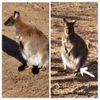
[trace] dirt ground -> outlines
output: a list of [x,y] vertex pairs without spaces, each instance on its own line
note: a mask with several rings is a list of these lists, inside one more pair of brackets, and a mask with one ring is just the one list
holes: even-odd
[[[98,56],[98,46],[97,48],[98,39],[97,41],[98,33],[97,28],[98,28],[97,24],[98,20],[97,21],[98,13],[98,9],[97,11],[98,5],[97,3],[52,3],[51,6],[51,33],[51,50],[52,56],[51,75],[51,96],[52,98],[65,97],[71,97],[82,98],[95,97],[95,99],[98,95]],[[75,29],[76,33],[82,37],[89,45],[89,53],[87,61],[91,63],[88,66],[88,71],[95,75],[95,78],[93,78],[89,76],[84,74],[84,77],[81,76],[80,73],[75,75],[76,74],[69,72],[71,73],[65,72],[61,72],[59,71],[63,69],[63,65],[61,59],[60,53],[61,41],[61,37],[63,33],[63,28],[64,26],[62,18],[65,17],[69,19],[77,19],[76,26],[75,24]]]
[[[3,46],[3,68],[2,66],[3,74],[3,78],[2,76],[3,83],[2,81],[3,86],[2,91],[2,95],[4,98],[13,97],[29,97],[44,98],[49,96],[49,68],[47,65],[47,70],[45,71],[41,71],[39,74],[35,75],[32,73],[32,69],[27,69],[22,72],[20,72],[19,73],[18,68],[21,64],[21,61],[22,59],[20,54],[18,50],[18,47],[15,41],[15,31],[14,27],[6,27],[2,24],[3,26],[3,30],[2,34],[3,34],[2,38]],[[2,8],[3,6],[3,10],[2,15],[3,13],[2,20],[3,20],[2,22],[6,21],[9,16],[12,15],[15,10],[19,11],[21,15],[22,20],[27,23],[31,25],[34,25],[42,31],[44,32],[44,33],[48,38],[49,28],[49,7],[48,3],[37,3],[39,4],[33,3],[24,3],[26,4],[20,3],[3,3]]]

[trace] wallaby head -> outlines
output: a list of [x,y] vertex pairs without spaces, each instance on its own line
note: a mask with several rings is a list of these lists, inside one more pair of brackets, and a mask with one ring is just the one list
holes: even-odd
[[18,11],[14,11],[14,14],[7,19],[4,24],[6,26],[13,26],[15,23],[20,17],[20,13]]
[[65,18],[63,19],[65,26],[65,31],[69,31],[65,33],[71,34],[74,33],[74,25],[76,22],[76,20],[66,20]]

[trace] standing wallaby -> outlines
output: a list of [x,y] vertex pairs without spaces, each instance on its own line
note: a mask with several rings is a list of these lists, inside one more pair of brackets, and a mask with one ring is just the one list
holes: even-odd
[[74,25],[76,21],[77,20],[71,20],[69,21],[64,18],[63,20],[64,22],[65,27],[64,28],[64,33],[62,39],[61,55],[64,67],[64,69],[68,68],[72,69],[76,72],[80,71],[80,67],[82,67],[85,62],[87,58],[88,53],[88,49],[86,44],[84,40],[79,36],[75,33],[74,29]]
[[26,62],[28,68],[29,66],[34,67],[40,68],[45,67],[46,67],[47,63],[48,65],[49,53],[49,43],[47,37],[38,29],[34,26],[32,27],[28,25],[23,22],[22,22],[20,14],[18,11],[14,11],[14,15],[8,18],[7,20],[4,24],[7,26],[12,26],[14,25],[16,29],[16,34],[17,42],[18,42],[21,53]]

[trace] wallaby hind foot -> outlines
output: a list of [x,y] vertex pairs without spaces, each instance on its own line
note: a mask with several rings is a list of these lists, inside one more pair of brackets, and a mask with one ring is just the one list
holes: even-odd
[[33,74],[39,74],[39,72],[41,68],[38,68],[38,66],[33,66],[32,71]]
[[44,67],[39,70],[43,71],[46,71],[47,69],[48,68]]

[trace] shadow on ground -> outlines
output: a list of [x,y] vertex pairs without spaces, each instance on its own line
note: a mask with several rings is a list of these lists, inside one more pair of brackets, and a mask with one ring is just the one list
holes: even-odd
[[13,40],[4,35],[2,35],[2,47],[3,51],[7,53],[9,55],[15,58],[22,63],[23,63],[24,60],[21,55],[18,47],[17,43]]
[[2,35],[2,47],[3,51],[7,53],[9,55],[15,58],[23,64],[18,67],[18,71],[22,71],[25,70],[26,63],[22,56],[21,57],[21,53],[20,53],[18,45],[15,41],[4,35]]
[[[20,51],[19,50],[18,44],[13,40],[4,35],[2,35],[2,42],[3,40],[2,44],[3,48],[2,46],[3,51],[7,53],[9,55],[15,58],[23,64],[18,67],[18,71],[24,71],[26,67],[27,63],[26,65],[26,62],[21,55]],[[33,75],[34,74],[38,74],[39,72],[39,68],[37,67],[33,67],[32,70]]]
[[52,66],[52,70],[56,70],[59,71],[51,76],[53,76],[57,77],[55,76],[59,77],[57,76],[67,76],[65,77],[72,75],[74,76],[70,78],[60,79],[50,81],[53,83],[58,82],[58,83],[69,82],[77,81],[80,82],[85,82],[94,81],[98,81],[98,62],[94,61],[90,63],[87,67],[88,67],[88,71],[94,75],[96,77],[94,78],[93,78],[85,74],[84,74],[83,78],[79,71],[78,73],[71,72],[67,71],[69,72],[65,71],[61,72],[58,70],[62,70],[61,67],[57,67],[53,68]]

